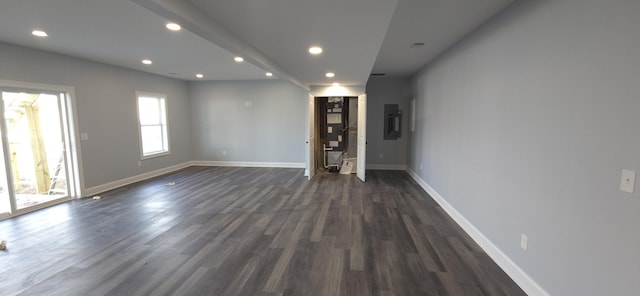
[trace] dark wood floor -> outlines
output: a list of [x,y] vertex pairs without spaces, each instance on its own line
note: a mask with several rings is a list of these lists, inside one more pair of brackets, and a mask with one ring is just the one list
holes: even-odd
[[367,171],[367,183],[362,183],[353,175],[322,174],[308,182],[299,169],[192,167],[180,171],[103,194],[101,200],[82,199],[0,222],[0,238],[8,241],[8,251],[0,251],[0,294],[7,295],[508,295],[525,295],[404,171]]

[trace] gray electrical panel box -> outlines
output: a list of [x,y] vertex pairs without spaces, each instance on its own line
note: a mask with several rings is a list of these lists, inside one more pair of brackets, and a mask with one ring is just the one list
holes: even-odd
[[401,137],[401,117],[402,113],[399,109],[397,104],[384,104],[384,117],[385,115],[384,124],[384,140],[395,140]]

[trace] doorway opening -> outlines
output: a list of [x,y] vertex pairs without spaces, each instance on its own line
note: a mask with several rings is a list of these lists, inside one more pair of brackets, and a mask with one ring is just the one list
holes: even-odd
[[315,103],[316,105],[316,127],[315,131],[316,137],[315,150],[315,167],[320,171],[330,172],[346,174],[356,173],[357,167],[357,151],[358,97],[316,97]]
[[[331,105],[328,98],[332,97],[336,100],[341,97],[344,109],[344,96],[340,97],[341,94],[330,96],[315,96],[309,92],[309,100],[307,118],[307,169],[304,174],[311,180],[316,172],[316,168],[324,167],[325,162],[324,157],[326,147],[335,148],[335,142],[333,147],[331,141],[336,141],[340,142],[336,136],[342,135],[342,141],[348,143],[348,139],[346,139],[349,135],[345,136],[344,131],[347,131],[349,125],[343,126],[345,130],[334,135],[336,138],[330,139],[328,134],[325,141],[329,141],[324,143],[317,139],[323,134],[328,131],[328,127],[335,122],[328,121],[331,119],[337,121],[339,117],[342,122],[350,122],[341,118],[342,115],[336,115],[336,108],[335,104]],[[367,149],[366,145],[367,141],[367,93],[357,94],[357,106],[350,109],[357,110],[356,126],[356,160],[354,164],[356,168],[356,175],[364,183],[366,175],[366,153]],[[316,106],[324,101],[323,97],[326,97],[326,108],[320,111],[321,108]],[[347,105],[351,104],[351,97],[347,97]],[[347,96],[353,93],[352,91],[347,91]],[[325,126],[322,130],[320,125]],[[342,157],[345,155],[343,150]],[[339,105],[337,108],[342,109]]]
[[[308,110],[307,169],[305,173],[311,181],[318,169],[324,170],[329,168],[332,161],[336,164],[341,163],[337,157],[342,156],[343,166],[345,156],[349,159],[357,158],[353,165],[358,179],[365,183],[366,173],[366,105],[366,94],[362,93],[356,96],[350,95],[354,92],[347,92],[348,95],[314,96],[311,92],[308,96]],[[352,150],[355,137],[355,151]],[[330,155],[324,152],[335,152]],[[341,99],[342,105],[337,104]],[[350,119],[356,123],[349,123]],[[350,110],[345,111],[345,107]],[[326,163],[329,167],[325,168]],[[331,126],[331,132],[328,131]],[[343,168],[339,167],[337,171]]]
[[65,201],[77,195],[78,174],[73,173],[77,166],[75,154],[71,153],[77,150],[72,146],[71,101],[70,93],[53,89],[35,89],[10,86],[0,86],[1,101],[0,108],[1,112],[0,129],[2,140],[0,147],[0,162],[5,170],[0,170],[0,218],[17,215]]

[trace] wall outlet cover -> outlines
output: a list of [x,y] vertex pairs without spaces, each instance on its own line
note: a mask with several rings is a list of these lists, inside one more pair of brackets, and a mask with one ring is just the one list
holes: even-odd
[[521,240],[520,245],[523,250],[527,250],[528,244],[528,237],[524,234],[521,235]]
[[634,191],[636,175],[636,172],[634,171],[623,169],[622,172],[621,177],[620,190],[624,192],[633,193]]

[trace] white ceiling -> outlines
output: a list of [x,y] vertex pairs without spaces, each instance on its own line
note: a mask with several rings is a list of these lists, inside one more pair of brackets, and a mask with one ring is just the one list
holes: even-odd
[[[400,0],[388,29],[384,42],[377,57],[372,73],[385,73],[389,76],[407,76],[413,74],[434,58],[454,44],[512,2],[514,0]],[[426,44],[421,48],[410,48],[410,44],[420,42]]]
[[[64,54],[185,80],[196,80],[195,73],[205,74],[205,80],[229,80],[284,79],[306,88],[313,85],[326,85],[336,81],[348,85],[365,85],[370,73],[385,73],[389,76],[409,76],[514,0],[223,0],[0,0],[0,41]],[[184,29],[179,32],[170,32],[164,26],[168,20],[180,22]],[[312,56],[306,51],[310,45],[319,45],[325,49],[322,55]],[[42,39],[31,36],[32,29],[43,29],[49,33],[49,37]],[[409,45],[415,42],[425,42],[424,48],[409,49]],[[244,56],[245,62],[237,63],[232,60],[235,55]],[[145,58],[153,60],[153,65],[147,66],[140,62]],[[332,80],[323,75],[330,71],[337,74]],[[275,73],[271,79],[265,76],[266,70]]]
[[[306,85],[316,85],[329,84],[335,81],[345,84],[364,85],[369,76],[395,8],[397,0],[263,0],[189,0],[192,4],[225,27],[234,35],[239,37],[248,43]],[[323,49],[323,55],[311,56],[308,52],[308,48],[313,45],[320,45]],[[335,72],[336,76],[332,79],[325,77],[326,72]]]
[[[234,56],[226,50],[186,30],[171,32],[165,28],[166,19],[128,0],[0,0],[0,41],[59,53],[185,80],[196,80],[195,73],[203,73],[206,79],[215,80],[237,80],[266,78],[262,70],[248,63],[239,64],[233,61]],[[31,35],[32,30],[37,28],[45,30],[50,36],[41,40]],[[146,58],[152,60],[153,64],[149,66],[142,65],[141,60]]]

